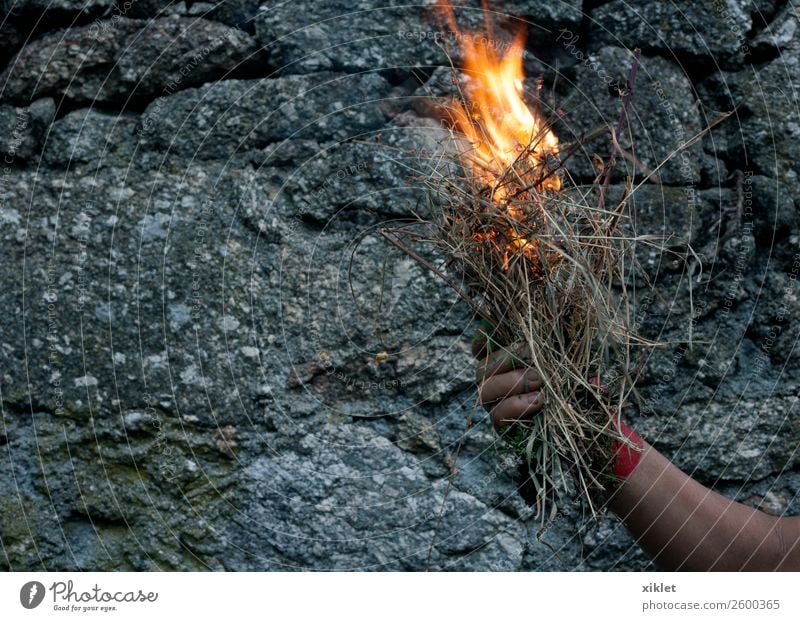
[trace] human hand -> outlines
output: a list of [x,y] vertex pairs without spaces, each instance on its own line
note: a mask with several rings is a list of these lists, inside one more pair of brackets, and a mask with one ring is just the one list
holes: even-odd
[[[530,364],[530,350],[522,344],[510,347],[503,347],[492,338],[493,332],[491,325],[484,321],[472,343],[472,352],[479,361],[476,372],[476,377],[479,387],[479,401],[490,414],[494,428],[500,434],[505,433],[514,423],[531,418],[542,409],[545,401],[541,376]],[[611,455],[607,466],[619,482],[629,477],[638,465],[644,448],[643,440],[618,417],[612,417],[611,423],[620,436],[627,439],[628,444],[614,438],[611,443]],[[588,380],[589,386],[604,395],[608,390],[598,376],[593,376]]]
[[496,432],[501,433],[514,423],[523,420],[529,419],[543,407],[545,401],[541,377],[537,371],[523,361],[530,355],[526,347],[516,347],[501,349],[485,356],[487,349],[481,341],[477,339],[473,343],[473,352],[479,360],[476,372],[476,377],[479,387],[479,399],[484,408],[489,412]]

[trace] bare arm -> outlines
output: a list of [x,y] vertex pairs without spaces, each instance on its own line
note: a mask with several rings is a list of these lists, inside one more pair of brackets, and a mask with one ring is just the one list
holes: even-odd
[[[644,450],[634,470],[622,483],[608,505],[621,519],[645,551],[665,570],[707,571],[760,570],[800,570],[800,517],[776,517],[726,498],[706,488],[681,471],[650,445],[643,441]],[[478,367],[479,394],[482,403],[490,412],[493,424],[499,430],[517,421],[536,415],[544,405],[546,389],[533,371],[514,370],[509,356],[499,352],[481,361]],[[477,346],[474,351],[478,356],[484,352]]]
[[644,453],[634,472],[625,480],[609,503],[609,508],[619,516],[646,552],[664,569],[695,571],[733,571],[800,570],[800,517],[779,518],[731,500],[706,488],[685,474],[651,446],[644,442]]

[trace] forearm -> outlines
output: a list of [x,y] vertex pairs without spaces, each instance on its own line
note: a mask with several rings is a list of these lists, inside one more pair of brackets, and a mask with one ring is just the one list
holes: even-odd
[[[609,503],[609,508],[619,515],[640,544],[663,569],[688,570],[800,570],[800,517],[777,518],[730,500],[704,487],[686,475],[645,442],[621,421],[617,421],[618,429],[627,442],[616,440],[612,443],[614,455],[610,474],[623,481]],[[543,406],[541,377],[533,370],[514,367],[516,358],[505,351],[498,351],[485,358],[477,370],[481,402],[490,412],[493,424],[498,431],[537,414]],[[482,349],[479,344],[474,351],[477,356]],[[603,388],[595,377],[591,382]]]
[[636,469],[623,483],[608,505],[618,515],[641,545],[662,569],[695,571],[718,570],[756,570],[795,569],[797,550],[790,550],[783,531],[788,527],[790,539],[797,537],[797,521],[793,518],[780,519],[728,499],[704,487],[686,475],[648,444],[644,442],[644,452]]

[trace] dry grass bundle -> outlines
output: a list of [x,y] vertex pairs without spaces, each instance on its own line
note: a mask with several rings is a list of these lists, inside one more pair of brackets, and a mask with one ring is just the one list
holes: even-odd
[[[543,522],[553,516],[565,494],[577,492],[595,516],[616,481],[607,474],[613,440],[628,442],[615,431],[622,410],[634,385],[628,373],[635,337],[631,332],[625,274],[632,259],[631,240],[623,232],[627,194],[611,205],[607,190],[617,151],[616,130],[609,128],[615,153],[590,187],[575,186],[562,164],[580,145],[559,148],[554,132],[521,100],[521,57],[513,48],[501,58],[478,44],[469,44],[466,69],[477,81],[472,93],[462,94],[451,109],[453,158],[444,158],[435,175],[427,180],[432,190],[431,216],[415,229],[414,240],[433,244],[463,278],[463,286],[426,261],[402,239],[409,227],[384,232],[385,237],[446,279],[490,326],[489,345],[513,354],[521,367],[534,367],[543,379],[548,399],[542,414],[513,425],[504,440],[528,463],[538,514]],[[624,128],[626,110],[638,66],[637,55],[617,127]],[[606,387],[602,390],[592,378],[600,376]]]
[[[606,208],[597,207],[602,187],[547,189],[545,181],[560,174],[545,161],[531,167],[530,143],[494,186],[488,186],[481,174],[456,175],[464,169],[455,160],[430,181],[434,197],[424,239],[438,248],[463,278],[461,287],[438,268],[432,268],[455,287],[486,322],[489,351],[501,349],[514,356],[520,367],[536,368],[546,387],[547,402],[543,413],[511,427],[505,439],[528,463],[540,517],[553,515],[564,492],[577,487],[594,514],[615,482],[607,473],[612,439],[622,440],[611,421],[618,418],[634,384],[627,373],[635,337],[630,331],[628,302],[624,275],[632,241],[620,232],[619,222],[624,216],[625,200]],[[401,229],[384,234],[416,258],[421,258],[401,241]],[[604,391],[591,378],[602,377]]]
[[[486,184],[482,175],[474,173],[455,182],[449,177],[433,181],[435,232],[430,238],[463,276],[467,299],[486,321],[489,350],[504,349],[523,366],[537,369],[546,388],[547,402],[543,414],[512,426],[506,439],[529,463],[541,516],[554,512],[559,494],[575,485],[594,510],[615,482],[606,475],[612,438],[620,439],[611,421],[619,417],[633,384],[626,373],[635,336],[631,334],[625,280],[626,258],[630,259],[630,240],[620,232],[619,221],[624,217],[625,199],[607,208],[598,207],[602,187],[548,189],[546,181],[560,174],[545,160],[531,166],[534,141],[491,187]],[[600,376],[606,385],[603,391],[592,378]]]

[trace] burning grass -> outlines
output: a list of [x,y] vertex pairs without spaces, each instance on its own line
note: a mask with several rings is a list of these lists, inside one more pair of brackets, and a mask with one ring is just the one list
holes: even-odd
[[[535,492],[533,500],[543,521],[554,515],[565,494],[579,494],[595,515],[615,484],[608,474],[612,440],[627,442],[615,430],[634,383],[629,373],[632,348],[642,342],[630,331],[630,314],[625,275],[633,258],[632,239],[623,234],[627,194],[611,205],[607,192],[617,150],[589,187],[575,185],[562,164],[580,145],[561,146],[545,118],[523,98],[522,37],[518,37],[502,54],[472,37],[462,37],[466,80],[458,98],[447,106],[452,143],[437,173],[427,180],[432,190],[431,216],[415,224],[413,242],[433,244],[448,260],[448,266],[463,278],[459,285],[444,272],[422,259],[404,239],[409,227],[384,232],[387,238],[445,278],[486,322],[490,349],[503,349],[514,355],[520,366],[536,368],[544,382],[547,400],[544,410],[529,421],[513,424],[503,440],[525,460]],[[625,114],[639,61],[636,57],[617,128],[608,128],[614,146],[616,133],[625,126]],[[451,11],[443,7],[451,29],[456,27]],[[592,378],[600,376],[606,387],[602,390]]]
[[[487,185],[480,174],[466,176],[455,182],[445,177],[434,182],[434,229],[430,239],[463,276],[465,298],[486,321],[489,350],[503,349],[514,355],[520,366],[537,368],[546,388],[547,402],[543,413],[511,427],[505,440],[525,458],[542,516],[553,511],[561,493],[575,487],[595,510],[614,482],[606,476],[612,438],[618,438],[612,421],[618,418],[633,386],[627,373],[636,336],[630,333],[628,304],[623,275],[631,241],[619,232],[618,222],[624,217],[625,201],[603,209],[597,207],[601,186],[585,189],[567,186],[555,191],[535,181],[553,179],[558,175],[546,162],[531,167],[529,157],[535,142],[530,143],[495,185]],[[606,387],[603,391],[592,378],[600,376]]]

